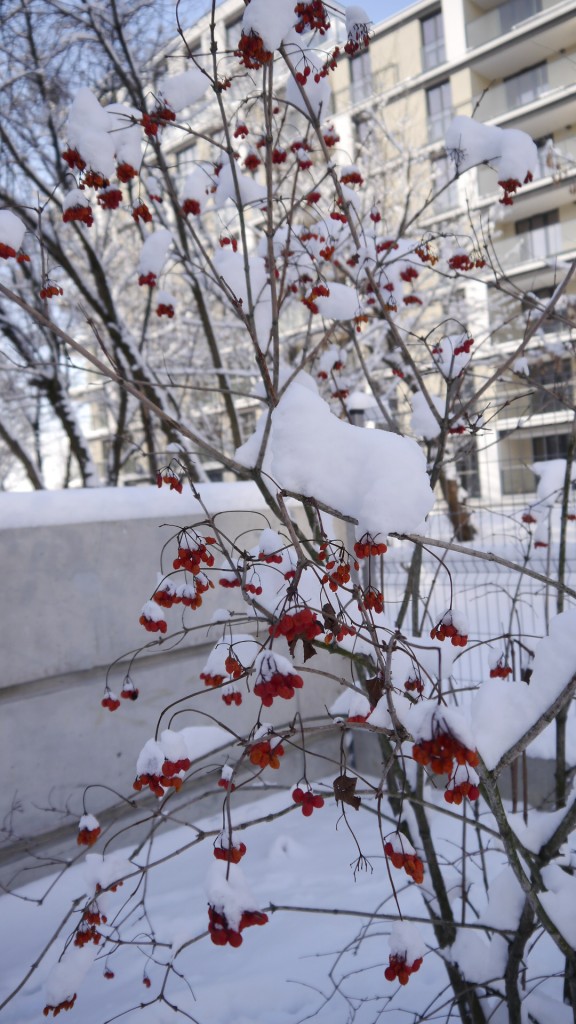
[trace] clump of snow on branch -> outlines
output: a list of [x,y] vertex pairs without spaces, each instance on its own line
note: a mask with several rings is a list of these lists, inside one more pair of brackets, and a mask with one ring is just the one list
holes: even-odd
[[535,175],[538,165],[538,157],[537,148],[531,137],[526,133],[516,129],[509,129],[483,124],[463,115],[454,118],[447,131],[445,140],[447,152],[455,164],[456,172],[460,174],[482,163],[490,164],[497,170],[499,180],[515,180],[523,183],[528,175]]
[[[434,500],[426,469],[426,459],[415,441],[393,433],[356,427],[339,420],[320,396],[302,383],[293,383],[286,391],[272,415],[272,424],[267,455],[268,470],[280,487],[293,492],[315,497],[327,505],[358,520],[357,534],[387,534],[391,532],[407,532],[418,528],[432,508]],[[236,458],[247,467],[253,465],[254,447],[247,444],[237,451]]]
[[[576,673],[576,649],[573,641],[576,631],[576,610],[572,609],[557,616],[551,621],[549,636],[543,638],[536,648],[530,685],[520,681],[509,680],[504,690],[499,679],[485,681],[472,702],[472,714],[478,749],[488,770],[494,769],[503,755],[521,739],[557,699]],[[499,713],[495,717],[495,707]]]
[[181,73],[163,78],[159,85],[159,93],[173,111],[178,112],[195,103],[202,98],[208,88],[210,79],[197,68],[192,67]]

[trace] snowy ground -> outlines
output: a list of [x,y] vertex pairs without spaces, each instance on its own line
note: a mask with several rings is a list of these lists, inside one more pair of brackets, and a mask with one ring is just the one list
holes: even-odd
[[[405,988],[385,980],[384,970],[388,963],[390,922],[370,915],[397,915],[375,817],[368,805],[357,812],[348,807],[348,818],[370,866],[353,871],[358,855],[356,844],[332,799],[324,807],[306,819],[297,808],[273,823],[259,824],[242,833],[248,851],[241,864],[258,906],[265,909],[270,905],[349,910],[339,916],[277,910],[265,926],[246,929],[241,948],[215,947],[205,935],[207,923],[206,877],[220,865],[213,859],[211,839],[153,868],[148,877],[148,921],[136,920],[131,930],[142,945],[124,945],[108,963],[115,977],[104,979],[105,955],[99,952],[65,1021],[99,1024],[116,1019],[157,1024],[187,1018],[206,1024],[292,1024],[312,1018],[319,1024],[369,1024],[386,1018],[393,1022],[454,1020],[446,974],[430,927],[420,926],[427,948],[422,967]],[[46,878],[22,891],[27,898],[49,892],[41,906],[6,895],[0,901],[0,947],[3,951],[0,1002],[19,983],[76,897],[88,892],[81,865],[68,871],[52,889]],[[529,969],[525,1003],[540,1024],[568,1024],[572,1013],[561,1002],[561,977],[540,981],[561,968],[561,960],[546,941],[538,942],[537,965]],[[65,925],[53,949],[2,1014],[3,1024],[37,1024],[45,1001],[43,982],[78,920],[77,914]],[[485,895],[475,875],[475,856],[460,854],[461,814],[442,816],[444,837],[438,844],[440,857],[453,864],[454,908],[460,919],[459,895],[465,858],[472,903],[481,916],[487,913]],[[460,959],[470,977],[494,980],[494,990],[502,990],[498,972],[504,940],[494,933],[490,943],[480,930],[461,931]],[[182,976],[171,975],[166,988],[167,1000],[191,1016],[178,1018],[168,1006],[152,1002],[160,990],[165,970],[147,958],[147,939],[152,927],[161,943],[155,959],[165,961],[187,941],[203,934],[176,958],[175,966]],[[404,915],[426,918],[420,886],[407,882],[405,873],[393,870]],[[290,806],[289,790],[238,809],[242,821]],[[192,831],[184,826],[155,841],[150,860],[158,861],[192,838]],[[131,885],[129,881],[109,898],[108,922],[122,916]],[[501,873],[506,863],[488,837],[487,865],[491,874]],[[505,877],[498,905],[500,920],[505,921],[513,887]],[[508,1019],[496,998],[490,1002],[494,1023]],[[219,819],[202,823],[207,828],[220,828]],[[478,918],[468,908],[465,919],[477,924]],[[143,983],[144,972],[151,980],[150,988]],[[137,859],[142,862],[149,851],[143,850]]]

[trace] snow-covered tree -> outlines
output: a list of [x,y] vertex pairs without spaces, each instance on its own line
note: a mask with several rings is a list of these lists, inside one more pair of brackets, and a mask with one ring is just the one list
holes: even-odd
[[[195,1020],[193,1002],[175,1004],[170,987],[190,978],[186,951],[206,932],[217,946],[240,947],[247,929],[293,908],[263,907],[252,894],[238,861],[249,865],[249,827],[237,798],[292,759],[294,777],[266,825],[272,835],[278,818],[291,813],[317,818],[333,802],[357,844],[357,872],[370,860],[356,836],[355,815],[370,815],[383,892],[381,905],[362,909],[367,928],[351,943],[356,951],[376,923],[389,933],[386,951],[378,950],[379,981],[349,1004],[348,1020],[379,999],[376,1020],[386,1013],[475,1024],[501,1019],[522,1022],[522,986],[537,990],[561,1014],[560,973],[574,1004],[574,925],[566,910],[574,895],[574,798],[560,736],[555,807],[522,818],[502,802],[501,776],[556,719],[564,723],[576,686],[574,593],[565,583],[567,531],[572,518],[573,456],[543,469],[535,507],[513,521],[515,551],[500,555],[462,545],[473,533],[454,484],[458,453],[481,432],[494,384],[515,367],[522,374],[538,328],[556,310],[573,270],[530,320],[518,349],[500,358],[477,341],[462,310],[442,311],[443,289],[473,275],[507,285],[486,244],[447,229],[423,234],[416,218],[385,211],[360,162],[343,153],[328,111],[330,76],[340,56],[329,41],[330,6],[314,0],[249,0],[235,52],[217,48],[217,8],[213,7],[209,51],[190,52],[182,29],[179,57],[153,81],[134,77],[135,52],[121,24],[95,4],[80,14],[105,48],[107,18],[119,48],[107,47],[120,100],[80,83],[52,143],[69,170],[38,171],[44,192],[40,204],[0,212],[0,248],[15,277],[0,293],[18,329],[29,321],[61,359],[78,361],[112,383],[126,416],[140,418],[148,458],[156,460],[157,429],[165,432],[170,452],[157,460],[157,482],[179,492],[201,475],[203,458],[256,481],[270,509],[270,521],[250,551],[208,514],[177,532],[139,617],[153,644],[187,634],[212,588],[233,600],[214,617],[220,633],[193,693],[172,704],[135,756],[136,806],[153,794],[150,831],[128,861],[108,852],[89,856],[90,888],[46,989],[46,1016],[72,1008],[96,956],[104,958],[106,978],[125,949],[143,956],[147,1004]],[[461,595],[454,591],[446,550],[507,565],[515,581],[509,628],[493,632],[478,685],[463,685],[459,670],[475,645]],[[207,922],[170,944],[159,936],[150,888],[155,867],[191,846],[211,843]],[[483,126],[460,116],[449,129],[446,145],[458,175],[485,161],[495,169],[506,205],[534,172],[535,146],[526,134]],[[222,827],[206,832],[192,821],[181,848],[155,857],[156,833],[196,774],[222,791]],[[87,309],[91,342],[71,330],[50,294],[51,318],[27,298],[26,285],[47,255],[69,270]],[[528,574],[555,591],[558,615],[538,643],[521,626],[519,585]],[[305,694],[313,685],[311,658],[320,653],[342,696],[318,717],[306,716]],[[186,716],[217,719],[229,742],[206,768]],[[380,777],[367,777],[355,766],[349,735],[357,747],[370,735],[380,744]],[[348,54],[369,45],[368,18],[353,5],[346,12]],[[388,605],[387,565],[397,544],[407,573],[404,592]],[[327,732],[339,738],[320,779],[307,771],[315,742]],[[118,696],[107,684],[103,707],[127,713],[137,694],[131,667]],[[448,497],[448,540],[425,525],[441,488]],[[102,839],[87,799],[77,842],[90,847]],[[186,175],[172,167],[178,139],[198,147]],[[218,130],[207,134],[197,106],[208,95],[221,116]],[[210,367],[220,405],[209,417],[199,371]],[[554,543],[545,573],[529,562],[535,546]],[[423,552],[443,552],[432,580],[423,578]],[[252,430],[240,429],[241,409],[261,411]],[[179,372],[202,405],[181,398]],[[403,995],[430,971],[414,1002]],[[153,322],[165,323],[145,359]],[[544,541],[554,507],[562,512]],[[188,315],[198,332],[187,342]],[[316,909],[307,891],[302,912]],[[367,409],[373,429],[358,423]]]

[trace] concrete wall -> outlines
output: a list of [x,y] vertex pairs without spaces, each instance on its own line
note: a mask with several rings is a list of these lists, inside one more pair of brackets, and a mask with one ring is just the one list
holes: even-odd
[[[97,782],[129,795],[135,774],[135,760],[145,741],[154,733],[157,718],[167,704],[194,691],[202,691],[201,710],[208,716],[227,717],[233,729],[241,732],[253,725],[255,706],[225,709],[219,694],[206,690],[198,678],[212,645],[222,636],[222,626],[209,624],[214,609],[228,603],[230,592],[217,588],[209,593],[202,608],[189,614],[186,622],[197,627],[175,645],[169,640],[138,657],[131,674],[141,693],[137,701],[124,701],[114,714],[100,707],[109,664],[153,639],[138,623],[141,606],[155,590],[162,546],[184,525],[198,523],[205,515],[192,499],[148,488],[134,492],[127,489],[0,496],[0,557],[5,585],[0,589],[0,618],[3,634],[3,670],[0,676],[0,754],[3,782],[0,792],[0,820],[13,834],[7,839],[13,850],[15,836],[37,835],[61,827],[63,808],[75,815],[81,812],[84,786]],[[246,485],[212,484],[202,490],[221,530],[249,549],[266,523],[258,493]],[[306,713],[321,713],[339,692],[338,686],[310,672],[306,698]],[[119,802],[115,792],[101,788],[90,791],[89,809],[96,813]],[[294,716],[296,704],[281,701],[267,712],[266,719],[276,724]],[[174,727],[213,724],[210,717],[190,713],[179,715]],[[111,687],[119,693],[126,668],[125,662],[111,673]],[[166,612],[170,627],[177,629],[182,620],[177,608]],[[165,551],[164,568],[170,568],[175,546]],[[314,667],[329,668],[318,655]],[[252,512],[222,511],[252,507]]]

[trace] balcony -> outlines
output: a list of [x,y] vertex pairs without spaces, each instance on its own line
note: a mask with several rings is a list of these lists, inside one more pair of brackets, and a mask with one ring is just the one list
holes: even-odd
[[466,27],[467,49],[474,49],[502,36],[521,26],[535,16],[543,11],[547,11],[561,5],[558,0],[509,0],[468,23]]
[[576,217],[568,220],[557,223],[548,224],[530,231],[526,231],[511,238],[496,240],[494,244],[494,250],[499,261],[506,266],[516,268],[528,263],[541,262],[576,251]]
[[484,121],[489,121],[510,113],[519,114],[520,109],[543,99],[549,101],[563,98],[562,94],[572,88],[574,82],[568,59],[562,56],[527,69],[489,88],[483,96],[478,97],[478,117]]

